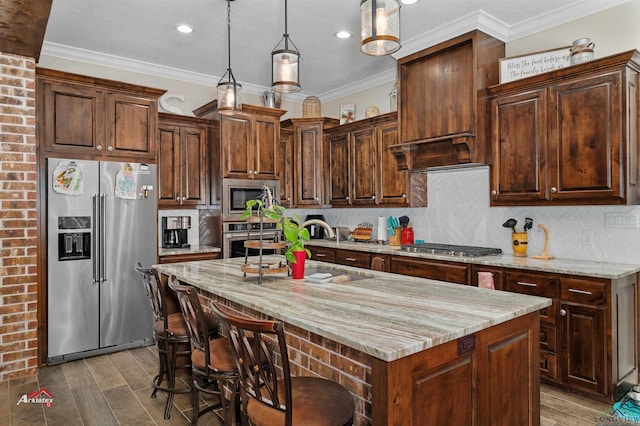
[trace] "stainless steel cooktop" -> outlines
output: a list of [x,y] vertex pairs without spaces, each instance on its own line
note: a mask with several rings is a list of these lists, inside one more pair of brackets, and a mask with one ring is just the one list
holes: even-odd
[[419,244],[401,245],[402,251],[446,255],[464,257],[475,257],[501,254],[502,250],[499,248],[494,248],[470,246],[430,243],[423,243]]

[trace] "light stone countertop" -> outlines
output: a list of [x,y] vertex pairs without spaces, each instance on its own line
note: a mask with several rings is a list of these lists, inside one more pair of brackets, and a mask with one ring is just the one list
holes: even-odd
[[222,250],[218,247],[216,247],[205,245],[193,245],[188,248],[164,248],[160,247],[158,250],[158,256],[162,257],[163,256],[195,254],[210,253],[215,252],[219,252]]
[[[306,270],[316,267],[334,271],[336,275],[347,273],[351,276],[362,276],[366,278],[342,283],[315,284],[304,280],[294,280],[284,274],[263,276],[262,284],[258,284],[257,276],[244,277],[239,265],[245,262],[243,258],[225,259],[155,265],[154,268],[167,275],[175,274],[178,279],[208,292],[361,351],[385,361],[392,361],[527,314],[551,305],[550,299],[405,276],[307,260]],[[265,261],[284,261],[284,256],[265,256]]]
[[539,260],[529,257],[516,257],[510,254],[505,254],[476,257],[466,257],[409,252],[386,245],[348,241],[337,242],[328,240],[310,240],[306,245],[368,252],[437,260],[474,264],[555,273],[575,275],[609,279],[616,279],[640,272],[640,265],[566,259]]

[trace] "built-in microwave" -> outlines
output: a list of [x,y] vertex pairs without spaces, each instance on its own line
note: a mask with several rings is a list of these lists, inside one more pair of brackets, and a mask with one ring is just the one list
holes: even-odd
[[246,208],[246,202],[253,199],[261,199],[263,188],[266,185],[271,191],[274,202],[279,202],[280,192],[280,184],[278,180],[264,180],[242,179],[223,179],[222,217],[223,221],[238,221],[242,219],[242,215]]

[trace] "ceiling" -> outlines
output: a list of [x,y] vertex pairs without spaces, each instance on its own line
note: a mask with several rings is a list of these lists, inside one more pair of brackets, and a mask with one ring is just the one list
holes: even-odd
[[[401,35],[403,47],[394,56],[372,57],[362,54],[359,49],[359,0],[290,0],[288,4],[288,26],[290,37],[302,54],[301,77],[302,90],[297,96],[313,95],[328,98],[339,91],[343,93],[350,88],[363,88],[395,79],[395,59],[476,28],[507,41],[625,2],[625,0],[421,0],[416,4],[403,6],[401,12]],[[46,30],[42,54],[81,60],[190,81],[214,85],[227,68],[226,37],[226,1],[217,0],[54,0]],[[284,33],[284,0],[238,0],[231,3],[231,63],[234,74],[247,90],[259,93],[271,84],[270,53]],[[194,27],[196,31],[186,36],[175,31],[176,25],[185,23]],[[345,28],[355,35],[349,40],[338,40],[333,34]]]

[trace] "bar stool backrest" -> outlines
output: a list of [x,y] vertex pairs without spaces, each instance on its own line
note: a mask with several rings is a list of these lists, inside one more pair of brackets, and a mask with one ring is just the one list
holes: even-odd
[[[292,410],[288,409],[292,404],[291,379],[289,361],[283,323],[279,321],[268,321],[238,316],[230,313],[218,303],[214,301],[208,304],[213,313],[219,317],[228,334],[240,376],[243,394],[269,407],[284,412],[285,425],[292,425]],[[268,341],[275,342],[279,350],[281,363],[281,374],[275,363],[273,355],[269,349]]]
[[155,276],[150,268],[144,268],[139,261],[134,267],[137,272],[142,276],[144,287],[151,304],[155,321],[163,320],[162,299],[159,286]]
[[[203,351],[205,359],[205,368],[211,365],[210,361],[211,357],[209,344],[207,336],[210,336],[210,330],[204,318],[204,313],[195,288],[191,286],[182,285],[176,277],[173,275],[169,277],[168,284],[171,289],[175,292],[178,298],[178,302],[189,331],[192,348]],[[198,368],[194,364],[193,369]]]

